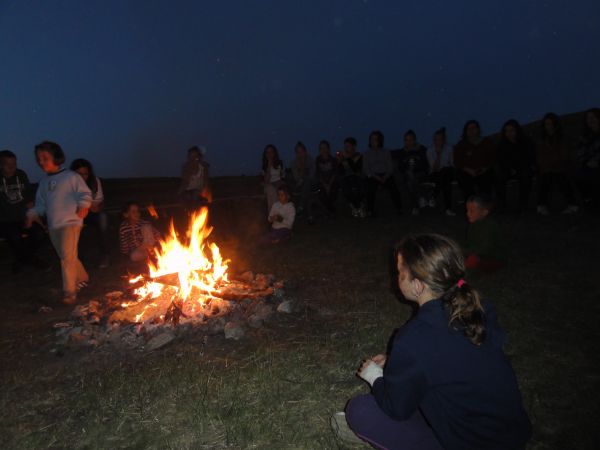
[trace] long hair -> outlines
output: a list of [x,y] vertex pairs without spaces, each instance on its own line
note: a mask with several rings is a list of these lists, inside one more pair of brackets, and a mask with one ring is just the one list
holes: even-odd
[[[562,126],[558,115],[552,112],[550,112],[545,114],[541,122],[541,136],[543,141],[547,141],[549,140],[556,141],[560,141],[562,138]],[[546,130],[545,123],[548,119],[553,123],[554,127],[554,135],[550,136]]]
[[515,119],[508,119],[503,125],[501,131],[501,143],[507,143],[506,132],[506,127],[512,126],[516,131],[516,141],[520,144],[526,140],[526,136],[519,122]]
[[458,244],[449,238],[436,234],[419,234],[406,237],[395,246],[396,261],[401,254],[403,262],[412,278],[417,278],[429,287],[436,296],[442,300],[449,313],[449,325],[462,331],[467,338],[475,345],[479,345],[485,340],[486,334],[483,309],[479,292],[473,287],[465,283],[459,283],[465,275],[464,257]]
[[94,197],[97,192],[98,188],[98,182],[93,169],[91,162],[82,158],[80,158],[73,161],[70,166],[70,170],[75,171],[81,168],[87,168],[89,175],[86,181],[87,186],[89,187]]
[[282,167],[282,162],[280,159],[277,148],[273,144],[270,144],[266,145],[263,151],[262,160],[262,167],[263,171],[266,171],[268,166],[268,162],[267,157],[266,155],[269,148],[273,149],[274,155],[274,163],[273,165],[275,168]]
[[463,127],[462,135],[461,136],[461,140],[466,141],[467,139],[467,130],[470,125],[476,125],[479,130],[479,131],[481,135],[481,128],[480,124],[477,120],[473,119],[471,119],[466,122]]
[[585,139],[589,139],[594,133],[594,131],[588,126],[587,121],[587,116],[591,114],[593,114],[597,119],[600,123],[600,108],[595,107],[589,109],[585,111],[584,118],[583,136]]

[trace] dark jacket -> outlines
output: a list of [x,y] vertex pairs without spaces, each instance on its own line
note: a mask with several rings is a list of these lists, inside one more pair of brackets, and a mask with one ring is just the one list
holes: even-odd
[[429,171],[429,162],[427,156],[427,148],[419,144],[415,150],[407,150],[404,148],[396,152],[395,156],[400,173],[407,175],[427,174]]
[[414,318],[398,330],[384,369],[384,376],[374,382],[372,392],[379,406],[391,417],[400,420],[407,419],[419,408],[436,435],[443,448],[448,450],[523,449],[531,434],[531,425],[523,406],[515,375],[510,363],[502,350],[505,335],[497,322],[495,311],[491,305],[485,304],[487,339],[479,346],[472,344],[460,330],[448,325],[448,313],[441,300],[433,300],[424,304]]
[[7,178],[0,174],[0,222],[19,222],[24,220],[28,202],[32,202],[35,194],[33,189],[25,172],[17,168],[14,176]]
[[454,164],[457,169],[462,170],[466,168],[474,170],[491,168],[495,164],[496,158],[496,150],[491,140],[487,138],[483,138],[478,144],[474,144],[464,139],[455,145],[454,150]]
[[560,139],[546,139],[539,142],[536,147],[536,159],[538,170],[541,174],[548,173],[568,173],[572,167],[572,162],[569,148],[564,140]]
[[532,174],[535,166],[535,145],[530,139],[525,137],[521,141],[514,143],[504,139],[499,143],[497,152],[498,166],[504,171],[508,171],[513,170],[520,174]]

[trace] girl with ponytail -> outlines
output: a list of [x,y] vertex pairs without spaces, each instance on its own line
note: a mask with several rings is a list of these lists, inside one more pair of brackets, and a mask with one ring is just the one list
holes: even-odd
[[483,301],[478,291],[465,280],[464,260],[458,245],[448,238],[433,233],[406,237],[395,247],[399,288],[405,299],[417,303],[419,310],[415,317],[398,330],[387,355],[377,355],[364,361],[357,375],[371,385],[371,393],[353,398],[348,402],[345,413],[337,413],[332,418],[332,427],[342,439],[366,441],[377,448],[388,449],[523,449],[531,434],[530,422],[524,410],[515,375],[509,362],[503,352],[504,334],[497,321],[492,305]]

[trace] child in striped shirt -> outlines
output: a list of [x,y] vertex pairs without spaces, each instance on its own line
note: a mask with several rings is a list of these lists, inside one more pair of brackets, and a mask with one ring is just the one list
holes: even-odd
[[119,229],[120,250],[122,254],[127,255],[132,262],[140,262],[148,259],[151,255],[152,251],[161,237],[159,232],[148,222],[141,218],[140,205],[134,202],[129,202],[123,209],[122,213],[123,219]]

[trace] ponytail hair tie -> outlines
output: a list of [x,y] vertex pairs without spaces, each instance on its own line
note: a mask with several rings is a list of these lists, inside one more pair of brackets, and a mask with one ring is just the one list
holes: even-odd
[[456,285],[458,289],[462,288],[462,286],[466,284],[466,281],[462,278],[460,279],[459,279]]

